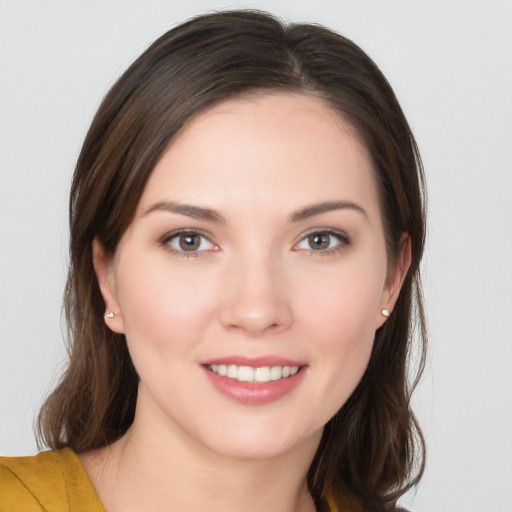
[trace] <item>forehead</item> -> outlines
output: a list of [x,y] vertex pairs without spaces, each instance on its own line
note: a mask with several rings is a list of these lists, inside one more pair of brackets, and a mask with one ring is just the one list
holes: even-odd
[[351,125],[319,99],[301,94],[274,93],[245,98],[230,99],[200,113],[189,122],[173,140],[154,169],[141,199],[141,208],[157,200],[191,200],[235,204],[237,197],[243,202],[249,200],[263,202],[263,195],[267,201],[306,203],[317,200],[344,199],[371,202],[376,200],[376,190],[373,181],[370,159]]

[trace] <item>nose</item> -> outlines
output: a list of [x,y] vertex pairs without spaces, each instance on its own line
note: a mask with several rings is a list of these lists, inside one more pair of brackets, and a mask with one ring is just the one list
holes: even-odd
[[267,333],[276,333],[284,331],[290,327],[293,321],[293,315],[290,301],[288,297],[290,291],[286,285],[286,280],[279,268],[279,264],[268,259],[252,257],[243,260],[239,259],[227,268],[226,267],[222,285],[220,303],[220,320],[224,328],[233,331],[238,331],[250,337],[257,337]]

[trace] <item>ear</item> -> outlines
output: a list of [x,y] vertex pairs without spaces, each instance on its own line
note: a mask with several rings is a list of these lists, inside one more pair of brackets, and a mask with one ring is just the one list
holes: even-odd
[[115,275],[113,258],[107,255],[103,245],[95,238],[92,245],[92,256],[93,264],[96,276],[106,309],[104,316],[105,321],[107,325],[113,332],[120,333],[124,333],[124,325],[117,296]]
[[386,320],[386,316],[381,311],[386,310],[391,314],[399,295],[403,283],[410,267],[412,258],[410,237],[407,233],[403,233],[400,240],[400,246],[393,265],[389,270],[382,296],[382,302],[379,309],[376,328],[382,326]]

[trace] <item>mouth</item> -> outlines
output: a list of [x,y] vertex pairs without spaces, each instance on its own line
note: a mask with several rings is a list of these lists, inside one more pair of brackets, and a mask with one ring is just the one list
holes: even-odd
[[213,364],[204,366],[214,374],[241,382],[255,383],[264,384],[288,378],[299,372],[302,366],[268,366],[254,367],[242,365],[228,364]]
[[230,399],[246,405],[262,405],[271,403],[280,399],[293,392],[304,379],[309,365],[302,362],[276,357],[268,356],[257,358],[249,358],[234,356],[203,362],[201,366],[209,381],[218,392]]

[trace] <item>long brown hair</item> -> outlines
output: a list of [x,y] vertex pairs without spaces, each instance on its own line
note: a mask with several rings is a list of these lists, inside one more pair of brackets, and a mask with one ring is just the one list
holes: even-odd
[[420,479],[424,465],[424,441],[410,406],[411,394],[424,367],[426,337],[419,276],[419,266],[424,244],[425,225],[423,172],[415,140],[390,85],[372,60],[353,42],[325,28],[309,24],[284,24],[269,14],[253,11],[231,11],[199,16],[164,34],[125,72],[104,98],[86,137],[76,167],[70,195],[70,265],[65,295],[65,309],[69,332],[69,364],[59,384],[43,405],[38,421],[40,443],[56,449],[68,446],[78,453],[101,447],[121,438],[134,419],[138,379],[123,337],[105,326],[103,302],[92,264],[92,241],[96,237],[112,255],[132,218],[150,173],[175,134],[197,113],[227,98],[267,91],[299,92],[320,98],[355,128],[373,161],[374,176],[378,187],[390,262],[398,252],[402,233],[409,234],[413,260],[391,317],[376,333],[372,355],[363,378],[350,398],[328,423],[308,476],[309,490],[320,509],[327,495],[365,510],[393,510],[399,497]]

